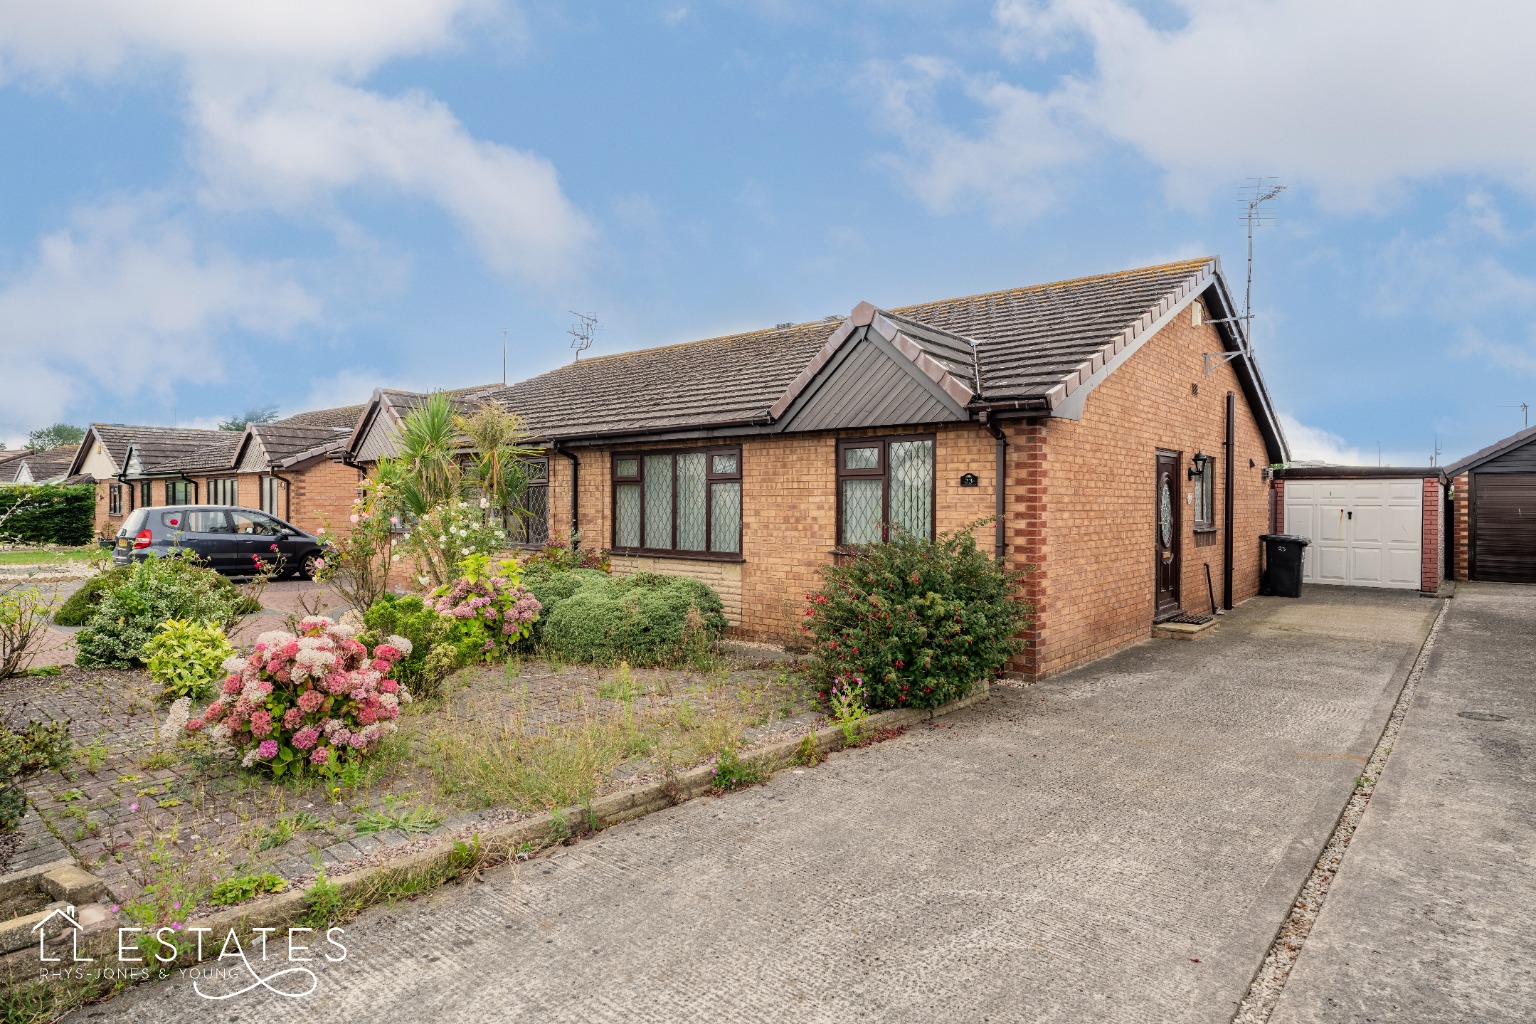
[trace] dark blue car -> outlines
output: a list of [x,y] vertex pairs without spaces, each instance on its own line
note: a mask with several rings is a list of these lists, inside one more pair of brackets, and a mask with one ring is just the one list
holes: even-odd
[[164,555],[177,548],[193,551],[206,565],[228,576],[247,576],[255,573],[257,557],[269,564],[276,562],[280,575],[312,578],[322,551],[320,539],[266,513],[245,508],[199,505],[177,505],[139,508],[130,514],[117,534],[112,557],[113,565],[126,565],[135,560]]

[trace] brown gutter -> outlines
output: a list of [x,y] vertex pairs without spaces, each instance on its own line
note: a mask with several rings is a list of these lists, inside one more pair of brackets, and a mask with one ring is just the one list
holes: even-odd
[[1223,608],[1230,611],[1233,607],[1234,553],[1234,536],[1233,523],[1235,507],[1234,489],[1236,393],[1228,391],[1226,398],[1226,408],[1224,468],[1224,535]]
[[971,404],[970,408],[974,411],[987,412],[1006,412],[1049,413],[1051,408],[1050,400],[1041,396],[1024,399],[1001,401],[991,401]]
[[1006,506],[1006,456],[1008,445],[1005,432],[997,426],[988,412],[984,411],[980,417],[981,425],[996,439],[995,530],[994,552],[996,561],[1000,564],[1004,562],[1006,554],[1006,533],[1005,528]]
[[570,543],[573,551],[579,547],[579,520],[578,516],[579,476],[579,458],[568,450],[560,447],[559,442],[551,440],[550,450],[568,459],[571,465],[572,478],[570,491],[571,495],[571,520]]

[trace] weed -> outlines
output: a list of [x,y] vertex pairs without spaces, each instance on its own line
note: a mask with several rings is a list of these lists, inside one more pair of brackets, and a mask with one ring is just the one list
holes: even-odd
[[726,791],[762,783],[766,774],[762,766],[741,759],[734,748],[725,748],[719,752],[713,777],[713,786],[718,791]]
[[69,803],[82,799],[84,796],[83,792],[78,789],[72,789],[58,794],[57,799],[61,802]]
[[99,736],[88,746],[79,748],[76,753],[77,758],[83,762],[87,773],[96,774],[104,764],[110,752]]
[[316,815],[306,812],[299,812],[291,815],[281,816],[275,819],[270,826],[260,826],[252,832],[252,837],[257,843],[258,850],[264,851],[283,845],[300,832],[320,828],[320,820]]
[[617,677],[597,686],[597,692],[600,697],[625,703],[632,703],[642,692],[633,679],[631,669],[627,662],[620,661],[617,670]]
[[813,766],[819,763],[821,759],[817,743],[817,734],[813,731],[801,739],[793,759],[793,763],[804,766]]
[[341,920],[345,910],[341,888],[330,881],[322,868],[315,880],[305,892],[306,911],[302,922],[318,929],[324,929]]
[[181,757],[173,751],[169,750],[156,751],[141,759],[137,762],[140,767],[149,770],[167,768],[179,762]]
[[867,704],[867,692],[862,679],[856,676],[840,676],[834,681],[829,699],[833,719],[842,734],[844,745],[853,746],[859,742],[862,722],[870,716]]
[[422,805],[402,810],[398,801],[392,796],[386,796],[384,809],[370,809],[362,813],[355,824],[356,835],[372,835],[380,832],[396,829],[411,834],[425,834],[436,828],[441,822],[441,816],[435,815]]
[[54,665],[42,665],[29,667],[25,674],[29,676],[35,676],[39,677],[50,676],[57,676],[63,673],[60,666]]
[[263,894],[282,892],[287,886],[287,882],[275,873],[266,872],[258,875],[248,875],[229,878],[216,883],[213,887],[208,901],[215,906],[229,906],[245,902]]

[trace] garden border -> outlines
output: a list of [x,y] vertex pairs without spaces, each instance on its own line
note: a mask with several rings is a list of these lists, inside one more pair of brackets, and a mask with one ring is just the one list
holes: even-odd
[[[428,847],[394,860],[328,878],[332,894],[350,915],[402,895],[414,895],[434,889],[477,868],[522,858],[568,841],[715,792],[715,765],[704,764],[664,779],[594,799],[589,805],[579,805],[465,834],[440,836]],[[293,889],[185,923],[184,934],[195,928],[209,928],[209,935],[224,936],[232,929],[244,939],[256,928],[285,928],[297,924],[311,912],[308,889]],[[808,753],[818,759],[848,746],[842,728],[834,724],[825,731],[772,742],[742,755],[741,764],[761,770],[765,777],[780,769],[805,763]],[[851,726],[857,745],[888,731],[906,728],[970,707],[990,698],[990,684],[983,679],[965,697],[932,709],[900,709],[877,712]],[[119,968],[115,927],[80,936],[79,955],[95,957],[98,968]],[[0,957],[0,985],[9,986],[37,980],[38,962],[31,948]],[[124,961],[121,966],[153,969],[191,966],[200,959],[190,950],[171,964]],[[216,958],[211,948],[201,960]]]

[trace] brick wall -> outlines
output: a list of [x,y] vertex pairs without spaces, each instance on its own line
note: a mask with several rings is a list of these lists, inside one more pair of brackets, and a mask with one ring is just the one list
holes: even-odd
[[1461,581],[1468,580],[1469,554],[1469,476],[1463,473],[1452,481],[1453,492],[1451,534],[1453,579]]
[[[311,534],[324,525],[336,533],[344,535],[350,528],[349,518],[354,503],[358,497],[362,476],[356,468],[326,459],[318,459],[281,475],[292,481],[292,491],[288,505],[292,525]],[[246,501],[247,479],[242,477],[240,485],[242,503]],[[249,487],[254,490],[260,488],[257,479],[251,475]],[[259,500],[259,489],[254,496]]]
[[1443,504],[1441,486],[1437,478],[1426,476],[1423,480],[1421,556],[1421,591],[1432,594],[1438,592],[1443,575],[1442,532]]
[[[994,513],[994,440],[975,424],[953,424],[936,428],[741,437],[744,505],[741,562],[647,556],[641,559],[649,571],[672,572],[720,582],[723,600],[740,606],[733,623],[740,635],[792,644],[801,640],[800,623],[805,594],[818,585],[818,569],[831,563],[836,540],[836,443],[837,437],[935,434],[935,521],[941,534]],[[612,544],[611,452],[644,449],[644,444],[620,448],[580,450],[580,527],[582,548],[607,550]],[[561,456],[550,459],[551,532],[570,533],[570,462]],[[961,488],[960,477],[967,472],[978,475],[978,487]],[[978,539],[990,551],[993,535],[989,525]],[[615,559],[615,571],[629,571],[631,559]],[[702,446],[736,443],[717,440]]]
[[1285,480],[1275,480],[1272,486],[1273,493],[1271,501],[1272,509],[1271,521],[1273,526],[1270,532],[1280,534],[1285,533]]
[[[1270,458],[1232,367],[1223,365],[1204,376],[1202,354],[1222,350],[1212,325],[1193,326],[1186,314],[1173,319],[1089,395],[1081,421],[1053,419],[1025,428],[1010,464],[1010,536],[1015,566],[1035,565],[1028,588],[1038,618],[1019,668],[1028,675],[1046,676],[1150,635],[1155,603],[1154,552],[1156,451],[1162,449],[1180,453],[1181,605],[1190,612],[1209,612],[1206,564],[1218,607],[1222,598],[1223,572],[1225,403],[1228,391],[1237,394],[1234,497],[1234,603],[1254,595],[1259,587],[1260,536],[1270,524],[1270,486],[1261,473]],[[1216,533],[1196,534],[1193,523],[1192,486],[1186,472],[1197,450],[1215,458]]]

